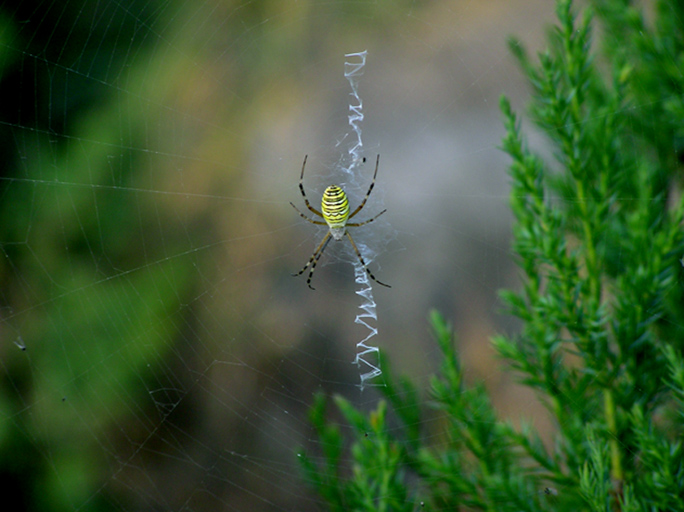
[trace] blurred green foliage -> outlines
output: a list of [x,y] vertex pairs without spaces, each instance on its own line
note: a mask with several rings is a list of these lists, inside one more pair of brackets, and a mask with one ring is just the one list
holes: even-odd
[[[135,191],[140,174],[148,169],[139,149],[144,143],[146,113],[114,84],[153,63],[150,26],[141,29],[139,21],[153,22],[152,3],[131,1],[124,6],[137,13],[137,18],[127,16],[123,5],[89,2],[52,3],[24,2],[2,8],[1,87],[4,100],[0,109],[0,154],[3,158],[0,239],[3,250],[0,271],[4,328],[2,399],[0,406],[0,471],[4,485],[21,505],[16,510],[71,510],[83,504],[82,510],[105,510],[118,508],[106,493],[96,493],[109,471],[107,453],[113,455],[116,438],[109,430],[145,396],[140,376],[153,376],[177,326],[167,319],[191,289],[191,257],[172,259],[164,257],[178,242],[178,237],[154,233],[155,219]],[[167,245],[155,247],[151,242],[162,235]],[[13,341],[26,348],[19,352]]]
[[[309,416],[318,433],[320,454],[300,453],[307,479],[333,510],[383,511],[447,510],[528,511],[559,510],[627,511],[684,510],[683,396],[684,386],[682,275],[684,200],[681,188],[682,132],[684,117],[684,9],[681,1],[657,1],[650,24],[645,14],[628,0],[597,0],[577,18],[570,0],[557,1],[558,24],[549,32],[548,50],[533,61],[516,40],[510,45],[533,89],[530,118],[550,139],[556,160],[553,164],[529,148],[521,133],[520,123],[505,97],[501,102],[506,132],[502,149],[511,156],[511,207],[515,217],[513,249],[524,278],[522,290],[501,292],[508,310],[524,323],[518,336],[498,336],[492,341],[502,360],[518,374],[525,385],[533,388],[557,424],[552,443],[545,443],[531,425],[516,428],[499,417],[482,385],[467,385],[452,340],[451,329],[436,312],[430,321],[443,357],[440,371],[431,381],[430,399],[424,407],[413,384],[388,376],[384,399],[375,411],[364,415],[339,396],[334,401],[351,431],[349,441],[327,413],[327,399],[318,396]],[[601,20],[606,49],[599,55],[592,47],[593,12]],[[390,427],[388,402],[399,425]],[[430,409],[440,412],[437,421],[426,414]]]

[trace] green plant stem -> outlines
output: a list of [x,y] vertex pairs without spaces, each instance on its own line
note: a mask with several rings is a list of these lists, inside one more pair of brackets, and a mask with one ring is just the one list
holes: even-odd
[[592,302],[593,307],[598,306],[600,300],[601,288],[598,276],[598,265],[593,230],[587,203],[588,199],[585,193],[584,183],[581,179],[577,179],[576,182],[578,201],[582,215],[582,221],[585,240],[586,254],[586,262],[589,285],[589,292]]
[[611,474],[614,481],[620,484],[623,480],[623,472],[620,453],[620,448],[617,436],[616,415],[616,409],[611,388],[606,388],[603,390],[604,396],[604,404],[607,426],[610,437],[609,441],[611,462]]

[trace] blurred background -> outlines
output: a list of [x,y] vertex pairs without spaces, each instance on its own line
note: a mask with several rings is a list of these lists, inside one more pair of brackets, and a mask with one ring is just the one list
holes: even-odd
[[[432,307],[453,321],[460,353],[472,382],[484,382],[502,413],[514,421],[524,417],[543,428],[546,420],[532,395],[515,386],[497,362],[487,340],[492,335],[517,329],[501,310],[496,290],[519,285],[510,250],[507,159],[498,148],[503,133],[497,102],[503,93],[522,111],[529,91],[506,46],[506,36],[517,35],[533,52],[543,47],[544,32],[553,20],[553,2],[542,0],[320,2],[133,0],[20,1],[0,3],[0,209],[0,365],[0,485],[27,510],[323,510],[300,476],[295,453],[299,447],[316,452],[315,437],[305,415],[315,392],[341,393],[367,410],[377,406],[377,389],[359,390],[359,369],[351,363],[367,330],[354,322],[361,302],[354,279],[354,255],[346,243],[331,243],[317,268],[311,292],[304,276],[291,277],[307,260],[326,231],[301,219],[288,203],[305,209],[297,185],[304,155],[309,154],[304,184],[314,206],[331,181],[352,186],[352,209],[360,201],[372,177],[376,153],[382,156],[375,189],[359,220],[388,208],[379,221],[353,231],[375,275],[393,288],[373,287],[379,334],[370,341],[389,356],[394,373],[408,375],[425,388],[439,358],[426,321]],[[349,138],[350,85],[344,77],[345,54],[367,50],[369,55],[357,88],[363,103],[364,163],[350,184],[338,167]],[[543,144],[528,130],[531,144]]]

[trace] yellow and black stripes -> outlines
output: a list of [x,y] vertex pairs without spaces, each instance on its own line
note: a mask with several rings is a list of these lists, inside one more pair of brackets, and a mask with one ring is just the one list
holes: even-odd
[[309,202],[303,186],[303,176],[307,158],[305,155],[299,182],[299,188],[308,209],[317,216],[323,218],[325,222],[312,219],[303,214],[294,204],[290,203],[300,216],[311,223],[319,225],[328,225],[329,230],[306,264],[299,272],[291,275],[296,276],[303,274],[310,267],[307,284],[312,290],[311,281],[317,263],[331,239],[342,240],[345,235],[349,240],[361,264],[371,279],[381,285],[387,287],[391,286],[377,280],[367,266],[360,252],[346,228],[351,227],[358,227],[372,222],[386,212],[386,209],[368,220],[356,223],[347,222],[363,209],[373,189],[379,166],[379,158],[378,154],[372,181],[366,194],[359,206],[350,214],[348,197],[342,188],[337,185],[332,185],[326,188],[323,195],[321,205],[322,213],[315,209]]
[[[335,228],[337,229],[344,228],[349,218],[349,204],[347,196],[343,189],[337,185],[331,185],[325,189],[322,199],[321,206],[323,217],[330,228]],[[344,234],[344,231],[342,231],[339,238],[333,233],[334,238],[339,241]]]

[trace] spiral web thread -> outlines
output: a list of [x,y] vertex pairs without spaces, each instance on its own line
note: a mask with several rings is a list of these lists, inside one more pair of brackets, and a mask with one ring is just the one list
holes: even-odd
[[[369,355],[374,356],[372,360],[376,361],[379,351],[378,347],[366,344],[370,339],[378,334],[378,329],[369,324],[371,320],[377,322],[376,305],[373,295],[371,283],[364,266],[357,260],[355,266],[355,281],[359,286],[356,292],[363,300],[359,307],[361,311],[355,318],[355,323],[365,326],[369,332],[365,338],[356,345],[357,353],[354,362],[360,369],[360,387],[362,391],[369,381],[383,374],[378,363],[374,363],[367,359]],[[351,160],[349,166],[343,170],[353,175],[356,168],[363,160],[361,153],[363,146],[360,123],[364,120],[362,101],[358,93],[358,79],[363,73],[363,69],[366,63],[367,51],[345,54],[345,77],[348,81],[352,89],[348,120],[351,127],[356,137],[350,144],[348,152]],[[371,262],[372,258],[366,257],[367,263]]]

